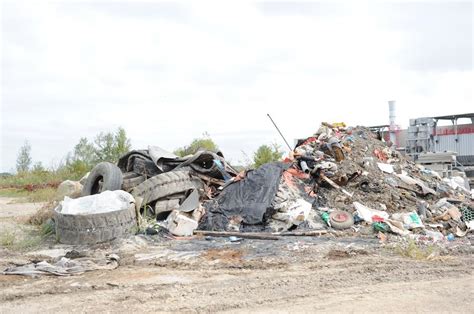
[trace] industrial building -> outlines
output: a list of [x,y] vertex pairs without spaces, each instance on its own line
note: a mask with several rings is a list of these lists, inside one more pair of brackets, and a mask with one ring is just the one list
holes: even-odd
[[439,172],[446,177],[451,177],[454,172],[464,172],[470,179],[472,186],[474,175],[474,113],[427,117],[410,119],[408,128],[403,130],[398,127],[395,122],[395,102],[389,100],[390,124],[370,127],[373,131],[378,133],[387,141],[391,141],[399,151],[403,152],[413,157],[413,159],[419,163]]

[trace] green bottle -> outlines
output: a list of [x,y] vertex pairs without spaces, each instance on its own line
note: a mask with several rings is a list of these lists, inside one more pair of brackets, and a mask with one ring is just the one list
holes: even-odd
[[329,214],[326,212],[321,212],[320,217],[321,215],[322,220],[329,226],[331,226],[330,221]]

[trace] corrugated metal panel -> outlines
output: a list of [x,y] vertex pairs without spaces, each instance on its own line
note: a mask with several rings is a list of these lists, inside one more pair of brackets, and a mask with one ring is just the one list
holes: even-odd
[[[453,135],[456,133],[456,129],[455,126],[451,125],[449,126],[438,126],[436,129],[436,134],[445,135]],[[462,124],[457,126],[457,134],[470,134],[474,133],[474,124]]]
[[[474,155],[474,134],[459,134],[458,137],[458,142],[455,141],[456,137],[455,135],[450,135],[434,136],[435,144],[435,151],[453,151],[458,152],[458,156],[469,155]],[[438,140],[438,143],[435,141]]]

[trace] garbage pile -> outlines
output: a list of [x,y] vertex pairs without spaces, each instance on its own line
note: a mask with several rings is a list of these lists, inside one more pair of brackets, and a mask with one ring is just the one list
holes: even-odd
[[356,232],[362,228],[371,228],[376,232],[389,232],[404,236],[412,234],[428,237],[436,240],[465,236],[468,231],[474,229],[474,205],[468,189],[459,184],[455,185],[456,179],[443,179],[435,172],[416,164],[409,158],[392,148],[390,144],[380,140],[367,128],[362,127],[350,128],[323,123],[314,135],[299,142],[294,151],[281,163],[268,164],[247,173],[244,179],[227,187],[218,197],[205,203],[206,213],[199,224],[199,229],[216,230],[262,231],[279,232],[309,229],[322,227]]
[[[343,124],[333,124],[323,123],[314,135],[299,141],[294,150],[283,161],[266,164],[256,169],[239,172],[227,163],[222,153],[218,152],[201,151],[191,156],[178,157],[157,147],[150,147],[146,150],[131,151],[120,159],[117,166],[109,163],[98,164],[91,172],[84,184],[82,196],[92,195],[108,190],[125,190],[132,198],[126,202],[136,208],[139,227],[150,231],[163,229],[175,236],[191,236],[199,230],[226,232],[268,232],[281,234],[291,232],[303,234],[311,230],[339,230],[356,233],[364,228],[384,233],[392,233],[405,236],[414,235],[435,240],[450,239],[464,236],[474,228],[474,205],[470,193],[457,178],[443,179],[435,172],[416,164],[364,127],[347,127]],[[136,217],[125,210],[128,223]]]

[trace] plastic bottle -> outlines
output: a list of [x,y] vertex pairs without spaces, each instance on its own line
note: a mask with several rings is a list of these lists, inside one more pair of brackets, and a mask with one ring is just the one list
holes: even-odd
[[320,215],[322,220],[329,226],[331,226],[330,221],[329,214],[326,212],[321,212],[321,214]]

